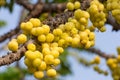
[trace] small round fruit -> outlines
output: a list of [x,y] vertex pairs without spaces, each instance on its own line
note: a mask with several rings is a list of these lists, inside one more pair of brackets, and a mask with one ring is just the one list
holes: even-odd
[[60,59],[54,59],[54,64],[55,66],[60,64]]
[[34,71],[34,76],[35,78],[40,79],[44,77],[44,72],[42,71],[36,71],[35,73]]
[[56,50],[52,50],[51,53],[52,56],[53,54],[54,58],[58,58],[59,56],[59,52]]
[[32,23],[30,22],[26,22],[25,25],[24,30],[27,31],[31,31],[33,27]]
[[52,42],[54,39],[54,35],[51,33],[50,33],[46,35],[46,42]]
[[35,18],[31,18],[30,21],[33,25],[33,27],[37,27],[41,26],[41,21],[39,19]]
[[54,59],[54,56],[52,55],[47,55],[44,57],[44,61],[48,64],[52,64]]
[[74,4],[72,2],[68,2],[66,6],[68,10],[74,10]]
[[50,27],[47,25],[43,25],[42,27],[44,31],[44,34],[48,34],[50,31]]
[[22,44],[26,42],[27,40],[27,36],[23,34],[20,34],[17,38],[17,42],[20,44]]
[[46,36],[44,35],[39,35],[38,37],[38,41],[43,42],[47,41],[46,40]]
[[98,56],[96,56],[94,60],[96,64],[99,64],[100,62],[100,57]]
[[74,8],[77,9],[79,9],[81,5],[79,1],[76,1],[74,4]]
[[40,70],[45,70],[47,67],[47,65],[43,60],[38,68]]
[[35,44],[31,43],[27,45],[27,49],[33,51],[37,50],[36,49],[36,48]]
[[34,60],[33,61],[33,66],[36,67],[40,66],[41,62],[42,62],[41,59],[37,58]]
[[15,41],[10,41],[8,44],[8,46],[9,50],[13,51],[17,51],[18,49],[18,43]]
[[33,60],[37,58],[37,56],[33,53],[35,52],[30,51],[26,51],[25,53],[25,57],[29,59],[29,60]]
[[51,77],[55,77],[57,74],[55,69],[48,69],[47,72],[47,76]]

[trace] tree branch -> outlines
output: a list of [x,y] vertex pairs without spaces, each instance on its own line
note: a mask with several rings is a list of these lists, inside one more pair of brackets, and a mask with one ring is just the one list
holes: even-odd
[[11,64],[12,63],[21,59],[22,56],[23,58],[24,53],[26,50],[24,46],[22,47],[16,52],[11,52],[9,53],[5,56],[0,57],[0,66],[5,65]]
[[86,51],[91,52],[100,56],[106,59],[112,58],[116,58],[115,57],[114,55],[109,55],[103,52],[98,49],[94,48],[89,48],[91,49],[86,49]]
[[120,30],[120,24],[118,24],[110,12],[107,19],[107,22],[105,23],[112,25],[113,29],[113,30],[117,31]]
[[26,0],[16,0],[16,3],[23,6],[24,8],[30,11],[32,11],[32,10],[34,7],[34,5],[28,2],[30,1]]

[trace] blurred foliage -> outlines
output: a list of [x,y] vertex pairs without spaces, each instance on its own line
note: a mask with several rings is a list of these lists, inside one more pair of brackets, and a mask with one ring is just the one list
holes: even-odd
[[3,8],[7,8],[11,13],[13,11],[14,1],[15,0],[0,0],[1,3],[1,1],[5,1],[4,4],[5,5],[0,5],[0,8],[5,7]]
[[11,67],[7,68],[7,70],[3,72],[0,73],[0,80],[9,80],[7,79],[12,80],[20,80],[22,76],[21,72],[18,68],[14,67]]
[[64,76],[72,73],[70,67],[70,63],[69,63],[67,58],[69,53],[67,48],[66,50],[65,48],[64,52],[60,55],[60,58],[61,62],[60,67],[57,71],[60,75]]
[[1,20],[0,21],[0,27],[6,26],[7,23],[5,21]]

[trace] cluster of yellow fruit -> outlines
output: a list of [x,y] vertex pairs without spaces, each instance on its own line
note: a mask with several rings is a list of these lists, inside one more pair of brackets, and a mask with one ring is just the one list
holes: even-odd
[[119,7],[120,3],[120,0],[107,0],[107,10],[110,11],[111,11],[112,15],[116,20],[120,25],[120,16],[119,18],[120,12],[120,5]]
[[114,80],[119,80],[120,78],[119,74],[120,76],[120,64],[119,66],[120,60],[120,55],[118,55],[117,58],[112,59],[114,58],[110,58],[107,60],[107,64],[110,69],[112,73],[112,76]]
[[104,25],[106,21],[106,14],[104,12],[104,5],[103,4],[98,1],[100,0],[93,0],[90,4],[90,8],[89,6],[88,11],[90,15],[90,19],[93,24],[92,28],[93,26],[93,28],[96,27],[102,32],[106,31],[106,27]]
[[[25,53],[25,60],[24,62],[28,68],[28,70],[32,73],[34,73],[35,78],[43,78],[44,76],[44,72],[46,71],[47,76],[51,77],[55,77],[57,74],[55,69],[53,68],[56,66],[61,63],[60,62],[60,61],[58,57],[59,57],[60,53],[64,52],[63,51],[63,48],[62,47],[58,47],[58,44],[56,43],[44,43],[40,44],[42,45],[41,49],[37,49],[35,44],[31,43],[27,45],[27,49],[28,49]],[[39,46],[38,48],[40,48]]]
[[[88,12],[83,11],[77,8],[81,7],[80,6],[80,4],[78,1],[74,3],[74,9],[78,9],[74,11],[74,17],[68,19],[68,20],[69,21],[64,24],[60,24],[56,29],[52,30],[51,30],[49,25],[42,24],[42,23],[39,19],[35,18],[31,18],[28,22],[22,22],[20,26],[23,32],[22,34],[18,35],[17,39],[14,39],[9,42],[8,45],[9,50],[13,51],[17,51],[19,47],[19,45],[24,44],[30,39],[31,39],[35,40],[31,43],[28,43],[26,47],[27,49],[27,51],[25,53],[25,58],[24,62],[28,68],[29,71],[34,74],[35,77],[39,79],[44,77],[44,75],[46,75],[50,77],[55,77],[57,74],[55,68],[54,70],[55,66],[56,66],[60,64],[60,60],[59,58],[60,54],[65,50],[63,48],[70,46],[72,47],[76,47],[85,48],[87,49],[93,46],[95,41],[95,34],[85,27],[87,27],[87,25],[89,16]],[[68,7],[72,4],[70,3],[67,4],[67,9],[69,10],[73,10]],[[81,15],[78,14],[80,13]]]
[[0,0],[0,6],[2,6],[6,4],[6,0]]

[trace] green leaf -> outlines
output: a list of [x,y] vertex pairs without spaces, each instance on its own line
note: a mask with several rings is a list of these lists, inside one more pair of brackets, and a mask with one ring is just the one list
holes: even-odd
[[0,20],[0,27],[6,26],[6,22],[2,20]]
[[71,69],[70,68],[70,64],[67,59],[69,52],[68,54],[68,49],[63,50],[65,51],[60,55],[60,58],[61,62],[60,67],[57,71],[59,74],[64,76],[72,73]]

